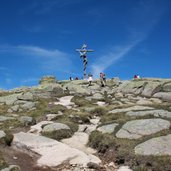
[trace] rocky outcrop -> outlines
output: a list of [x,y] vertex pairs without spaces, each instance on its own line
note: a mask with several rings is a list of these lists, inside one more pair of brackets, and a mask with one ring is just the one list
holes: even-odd
[[71,81],[66,83],[63,87],[64,90],[68,90],[70,94],[83,94],[87,95],[91,93],[91,89],[90,91],[87,87],[88,87],[88,82],[85,80],[78,80],[74,81]]
[[121,129],[116,133],[116,137],[119,138],[137,139],[140,138],[145,135],[148,135],[156,133],[162,130],[169,129],[170,125],[170,122],[166,120],[160,119],[142,119],[140,120],[136,120],[130,121],[123,125]]
[[14,134],[14,137],[12,145],[16,147],[21,150],[29,152],[29,151],[40,155],[40,157],[36,163],[40,166],[44,166],[55,167],[67,161],[71,164],[73,164],[85,166],[90,162],[97,163],[95,164],[99,164],[101,163],[100,159],[93,155],[89,154],[87,154],[77,149],[70,147],[67,145],[63,143],[42,136],[32,135],[34,134],[19,132],[21,133]]
[[97,130],[103,133],[113,133],[116,127],[117,126],[120,124],[114,123],[110,124],[104,125],[100,127],[99,126]]
[[156,137],[158,138],[153,138],[147,141],[136,146],[135,149],[134,148],[136,154],[143,155],[153,155],[158,156],[171,155],[171,134],[170,134],[166,136]]
[[164,101],[171,101],[171,92],[159,92],[155,94],[154,93],[153,97],[158,98]]
[[115,109],[109,112],[110,113],[114,113],[112,114],[119,113],[120,113],[132,111],[137,111],[150,110],[154,109],[154,108],[146,106],[134,106],[130,107],[121,109]]
[[164,84],[162,88],[162,91],[165,92],[171,92],[171,82],[167,82],[169,83]]
[[126,113],[126,115],[133,116],[144,116],[151,115],[157,117],[167,118],[171,118],[171,112],[164,110],[150,110],[146,111],[130,111]]
[[39,82],[39,84],[43,84],[41,85],[46,84],[53,83],[57,83],[56,77],[52,76],[45,76],[41,78]]
[[[128,81],[121,82],[123,83],[119,86],[117,91],[126,94],[132,93],[130,94],[140,95],[146,97],[152,97],[155,93],[162,92],[170,92],[171,89],[170,86],[171,85],[170,80],[166,79],[156,79],[153,78],[149,79],[144,79]],[[170,100],[170,96],[169,94],[166,98],[162,98],[165,100]],[[154,97],[156,97],[155,95]]]

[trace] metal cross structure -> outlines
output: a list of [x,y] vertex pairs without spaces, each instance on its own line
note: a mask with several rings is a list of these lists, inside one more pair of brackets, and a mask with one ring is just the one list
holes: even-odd
[[87,47],[86,43],[85,45],[84,43],[81,49],[76,49],[76,51],[80,53],[80,58],[84,59],[83,60],[83,64],[84,68],[83,71],[84,75],[83,78],[86,78],[86,68],[88,63],[87,56],[87,52],[91,52],[95,51],[91,49],[86,49]]

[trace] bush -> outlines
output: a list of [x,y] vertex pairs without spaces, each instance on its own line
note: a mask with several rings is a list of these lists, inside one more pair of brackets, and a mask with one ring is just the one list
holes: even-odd
[[102,116],[106,114],[107,112],[107,110],[103,107],[96,107],[95,109],[91,111],[91,114],[93,114],[97,116]]
[[94,131],[90,134],[89,138],[89,142],[88,145],[98,150],[98,152],[105,153],[108,148],[112,147],[115,143],[114,139],[111,135],[107,134],[102,134],[102,133],[98,131]]
[[60,129],[62,130],[58,130],[51,132],[43,132],[42,135],[56,140],[61,140],[62,139],[71,137],[72,133],[72,131],[70,130],[62,129],[64,130]]

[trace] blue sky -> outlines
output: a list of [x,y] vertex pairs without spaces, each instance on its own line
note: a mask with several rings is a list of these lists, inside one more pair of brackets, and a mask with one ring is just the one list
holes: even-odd
[[0,6],[0,84],[0,88],[8,89],[20,86],[30,86],[38,84],[38,80],[45,75],[55,75],[58,80],[68,79],[71,76],[81,78],[83,68],[81,59],[75,49],[81,47],[83,43],[87,44],[89,49],[94,49],[94,52],[88,54],[88,64],[87,71],[92,73],[94,77],[98,77],[99,72],[105,72],[108,78],[119,77],[122,79],[131,79],[134,74],[138,74],[142,77],[152,77],[171,78],[171,0],[3,0]]

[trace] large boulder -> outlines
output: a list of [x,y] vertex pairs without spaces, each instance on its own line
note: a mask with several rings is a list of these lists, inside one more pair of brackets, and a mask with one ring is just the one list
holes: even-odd
[[46,136],[53,139],[60,140],[64,138],[67,138],[71,136],[72,135],[72,131],[71,131],[70,127],[65,124],[59,123],[51,123],[53,124],[49,124],[45,126],[44,127],[42,130],[42,135]]
[[5,96],[0,97],[0,103],[5,103],[7,105],[12,105],[18,100],[18,96],[19,96],[22,94],[20,93],[16,94],[13,94]]
[[155,93],[153,96],[153,97],[158,98],[164,101],[171,101],[171,92],[157,92],[159,93]]
[[36,120],[32,117],[26,116],[21,116],[19,119],[20,122],[25,126],[32,125],[36,124]]
[[141,136],[150,135],[156,133],[162,130],[169,129],[170,125],[170,122],[166,120],[160,119],[141,119],[139,120],[128,121],[126,124],[125,123],[122,127],[116,134],[116,137],[119,138],[136,139],[143,137]]
[[128,81],[122,82],[124,83],[120,85],[118,89],[118,91],[123,93],[126,94],[130,94],[128,93],[139,95],[137,94],[141,94],[142,90],[143,91],[146,84],[146,83],[145,81],[133,80],[132,81]]
[[171,134],[170,134],[166,136],[156,137],[158,138],[153,138],[136,146],[134,150],[135,150],[135,154],[142,155],[148,155],[163,156],[170,155],[171,157]]
[[4,121],[16,119],[14,117],[6,116],[4,116],[0,115],[0,122],[4,122]]
[[39,84],[46,84],[53,83],[57,83],[56,77],[54,76],[45,76],[41,78],[39,82]]
[[161,89],[161,82],[150,81],[146,83],[144,88],[141,94],[141,95],[146,97],[150,97],[157,92],[159,92]]
[[18,96],[18,100],[31,101],[35,100],[34,99],[34,97],[32,93],[31,92],[27,92],[25,93],[21,94],[23,95]]
[[137,111],[150,110],[154,109],[154,108],[146,106],[130,106],[132,107],[117,109],[115,109],[109,112],[110,113],[121,113],[131,111]]
[[63,129],[68,130],[70,130],[70,126],[69,128],[66,124],[58,123],[51,123],[53,124],[49,124],[44,127],[42,131],[43,132],[51,132]]
[[126,113],[126,115],[133,116],[142,116],[151,115],[157,117],[171,118],[171,112],[164,110],[149,110],[147,111],[130,111]]
[[77,81],[71,81],[64,85],[63,88],[64,90],[68,90],[71,94],[75,94],[75,93],[79,94],[83,94],[87,95],[91,94],[91,90],[87,89],[86,86],[83,85],[88,83],[86,82],[88,81],[83,80],[79,80]]
[[164,84],[162,88],[162,91],[167,92],[171,92],[171,82]]
[[35,153],[40,155],[40,157],[37,161],[38,166],[44,166],[55,167],[65,162],[69,162],[69,164],[81,165],[82,166],[86,167],[89,162],[93,162],[99,164],[101,163],[100,159],[97,157],[91,154],[87,154],[77,149],[70,147],[67,145],[58,141],[41,136],[35,135],[34,134],[19,132],[21,133],[14,134],[14,137],[12,145],[22,150],[23,151],[28,151],[30,155],[32,151],[35,155]]
[[103,133],[113,133],[116,127],[117,126],[120,124],[114,123],[110,124],[104,125],[100,127],[99,126],[97,130]]
[[35,109],[36,103],[37,102],[33,102],[29,101],[25,103],[26,104],[21,105],[21,108],[25,110],[31,110]]

